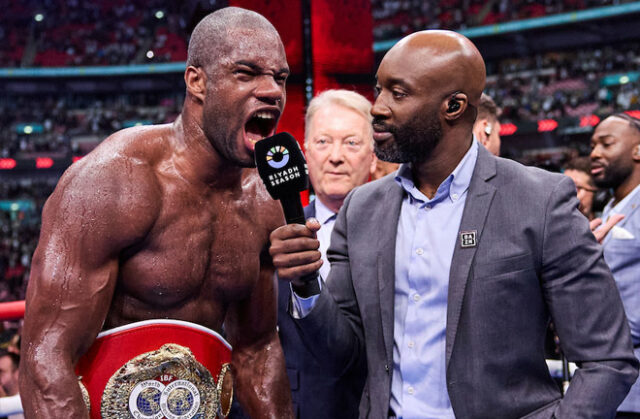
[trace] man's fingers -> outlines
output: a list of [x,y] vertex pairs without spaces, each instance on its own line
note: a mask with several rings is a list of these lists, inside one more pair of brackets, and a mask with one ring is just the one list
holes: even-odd
[[322,264],[321,254],[318,250],[320,245],[319,241],[315,237],[315,232],[321,227],[316,219],[310,219],[306,221],[306,225],[301,225],[293,224],[282,226],[270,234],[271,244],[269,251],[272,257],[273,263],[277,271],[278,277],[284,280],[292,281],[318,270]]
[[274,266],[278,269],[283,268],[302,266],[314,263],[321,259],[321,255],[319,251],[315,250],[307,251],[285,254],[276,254],[273,258],[273,262]]
[[291,239],[282,240],[278,239],[272,240],[271,245],[269,250],[271,255],[274,259],[281,254],[289,254],[297,252],[316,251],[320,245],[318,240],[314,238],[302,237],[289,238]]
[[602,224],[602,219],[600,218],[596,218],[589,222],[590,228],[592,232],[596,230],[596,228]]
[[[299,278],[303,277],[319,270],[323,263],[324,262],[320,259],[312,263],[301,266],[282,268],[277,269],[277,273],[279,278],[287,281],[294,282],[298,282]],[[297,285],[301,285],[299,282]]]
[[281,226],[273,231],[270,236],[271,242],[278,240],[286,240],[291,238],[302,237],[306,237],[315,238],[315,233],[306,226],[304,225],[294,223]]
[[321,227],[321,225],[319,221],[315,218],[311,217],[312,218],[307,219],[305,224],[307,228],[314,232],[318,231]]
[[[615,214],[610,216],[604,224],[602,224],[602,220],[598,219],[593,220],[590,224],[590,226],[596,239],[599,243],[603,243],[602,242],[610,230],[619,222],[624,218],[624,214]],[[594,222],[599,221],[599,224]]]

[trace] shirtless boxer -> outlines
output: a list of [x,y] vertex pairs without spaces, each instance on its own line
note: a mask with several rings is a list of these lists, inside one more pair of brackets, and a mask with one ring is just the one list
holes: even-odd
[[224,332],[233,347],[232,364],[238,398],[252,417],[291,417],[291,405],[282,352],[276,332],[276,304],[272,262],[268,253],[269,233],[285,221],[278,202],[271,200],[253,166],[254,143],[273,133],[285,103],[285,84],[289,71],[282,42],[274,27],[262,16],[244,9],[226,8],[206,16],[195,29],[189,44],[186,74],[186,97],[182,113],[173,124],[129,128],[114,134],[66,172],[44,208],[41,237],[33,259],[33,268],[27,295],[21,385],[25,411],[29,418],[88,418],[74,368],[100,331],[148,319],[179,319]]

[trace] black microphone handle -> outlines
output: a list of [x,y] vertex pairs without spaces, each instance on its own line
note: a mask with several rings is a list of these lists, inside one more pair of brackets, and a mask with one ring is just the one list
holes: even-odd
[[[295,223],[304,225],[306,221],[299,193],[284,196],[280,199],[287,224]],[[297,294],[304,298],[320,293],[320,289],[317,281],[318,275],[318,270],[300,278],[305,284],[303,287],[299,287],[293,286]]]
[[297,223],[298,224],[305,224],[305,219],[304,212],[299,194],[295,193],[293,194],[284,196],[280,199],[283,209],[285,217],[287,224]]

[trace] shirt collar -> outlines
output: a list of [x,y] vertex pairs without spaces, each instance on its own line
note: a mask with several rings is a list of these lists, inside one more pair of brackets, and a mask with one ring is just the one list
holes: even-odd
[[471,146],[451,174],[442,182],[433,198],[429,199],[417,189],[413,181],[410,163],[405,163],[401,165],[396,174],[395,180],[409,195],[412,199],[426,203],[435,203],[441,201],[447,197],[451,200],[454,201],[461,197],[469,187],[477,159],[478,151],[478,145],[474,135]]
[[326,224],[331,218],[335,216],[335,213],[322,203],[322,201],[316,197],[316,199],[314,200],[316,212],[316,218],[320,223],[322,225]]
[[626,205],[632,200],[635,195],[640,193],[640,185],[637,185],[630,193],[617,204],[613,207],[613,202],[615,198],[612,198],[605,207],[603,211],[603,218],[605,218],[612,214],[624,213]]

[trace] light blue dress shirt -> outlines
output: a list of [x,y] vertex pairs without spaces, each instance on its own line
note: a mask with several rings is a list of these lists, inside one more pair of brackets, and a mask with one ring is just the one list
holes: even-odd
[[442,419],[454,417],[446,386],[445,346],[448,285],[452,256],[459,239],[458,232],[469,186],[477,158],[478,150],[477,142],[473,141],[470,148],[453,172],[442,182],[433,198],[429,199],[417,189],[412,179],[411,166],[404,163],[399,169],[395,179],[406,192],[401,208],[396,239],[393,371],[391,397],[391,407],[398,418]]
[[[629,324],[636,357],[640,357],[640,227],[640,197],[640,185],[634,188],[629,194],[614,206],[612,199],[604,209],[602,219],[606,221],[611,216],[615,214],[624,214],[626,218],[610,230],[602,243],[603,247],[604,258],[611,270],[620,294]],[[618,408],[618,412],[640,412],[640,379],[632,387],[624,400]]]
[[[332,232],[336,219],[337,214],[332,211],[317,198],[313,202],[316,212],[315,218],[319,221],[321,227],[317,234],[317,238],[320,243],[320,250],[323,263],[319,271],[320,276],[318,280],[321,289],[323,285],[323,280],[327,280],[330,270],[330,264],[326,255],[330,242]],[[311,296],[306,298],[299,297],[291,287],[292,303],[292,316],[297,319],[305,317],[310,312],[320,295]]]

